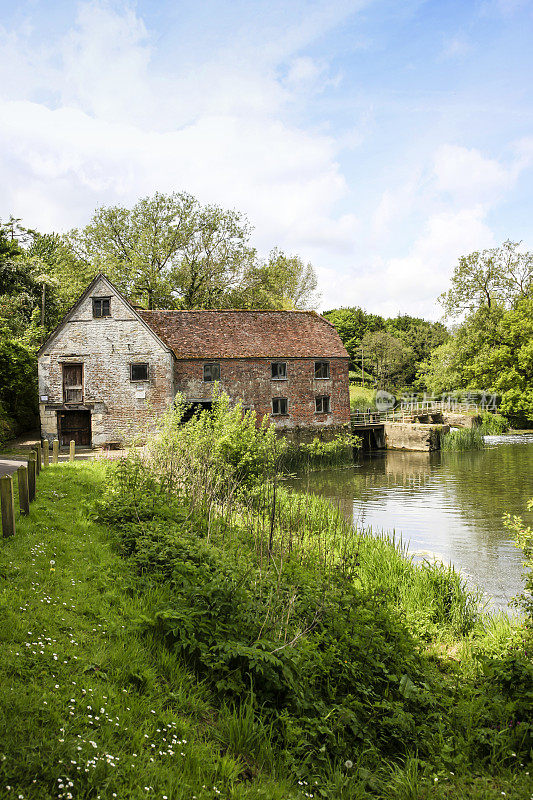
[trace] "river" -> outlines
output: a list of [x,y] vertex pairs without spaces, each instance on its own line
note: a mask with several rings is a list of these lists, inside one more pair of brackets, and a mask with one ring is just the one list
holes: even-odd
[[361,455],[352,468],[320,471],[290,481],[295,488],[326,496],[342,507],[358,526],[370,527],[374,531],[392,531],[406,543],[414,558],[437,558],[461,571],[470,583],[483,589],[489,606],[506,609],[509,602],[522,588],[522,553],[514,546],[512,536],[501,523],[505,512],[521,515],[531,525],[533,521],[533,513],[525,511],[527,502],[533,495],[533,433],[486,437],[484,450],[461,452],[439,452],[383,451]]

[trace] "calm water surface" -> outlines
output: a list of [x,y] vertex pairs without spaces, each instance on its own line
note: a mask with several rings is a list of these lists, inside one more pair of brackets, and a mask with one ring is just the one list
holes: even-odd
[[522,515],[530,525],[533,521],[533,514],[525,511],[527,500],[533,496],[533,433],[486,437],[485,450],[460,453],[448,452],[421,453],[398,451],[384,451],[365,456],[351,469],[321,471],[290,481],[293,486],[326,496],[343,507],[347,516],[352,516],[357,523],[379,530],[395,531],[402,538],[416,558],[433,557],[452,563],[473,583],[481,587],[496,607],[504,607],[522,588],[521,552],[514,547],[512,538],[502,524],[502,515],[507,512]]

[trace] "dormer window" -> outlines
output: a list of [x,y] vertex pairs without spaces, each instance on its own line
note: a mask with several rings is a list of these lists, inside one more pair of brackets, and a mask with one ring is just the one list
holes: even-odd
[[110,297],[92,297],[93,309],[93,318],[110,317]]

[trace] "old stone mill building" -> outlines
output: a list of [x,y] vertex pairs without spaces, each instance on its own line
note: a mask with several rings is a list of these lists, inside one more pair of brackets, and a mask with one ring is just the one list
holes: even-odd
[[180,392],[193,407],[209,407],[215,383],[235,402],[241,401],[244,408],[254,409],[259,421],[266,415],[277,428],[297,438],[315,435],[332,435],[350,423],[348,379],[348,354],[333,326],[313,311],[149,311],[132,306],[106,276],[97,276],[39,351],[39,401],[42,438],[59,438],[61,445],[73,440],[80,445],[118,445],[149,429]]

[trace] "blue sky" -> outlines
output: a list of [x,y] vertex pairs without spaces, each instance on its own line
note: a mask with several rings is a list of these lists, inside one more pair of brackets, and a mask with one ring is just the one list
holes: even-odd
[[318,270],[323,309],[351,304],[384,314],[408,313],[439,318],[436,296],[446,288],[457,257],[473,250],[496,246],[508,237],[533,250],[531,184],[533,176],[533,0],[432,1],[310,0],[159,2],[24,0],[16,4],[0,0],[0,219],[15,214],[29,226],[60,231],[86,224],[97,205],[129,204],[156,191],[189,191],[200,199],[243,211],[254,227],[254,242],[262,255],[275,246],[310,260]]

